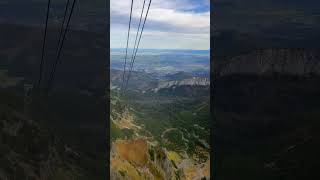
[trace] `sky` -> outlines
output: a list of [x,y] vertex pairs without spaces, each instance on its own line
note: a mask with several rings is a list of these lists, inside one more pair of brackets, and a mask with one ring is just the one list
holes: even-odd
[[[140,44],[139,48],[146,49],[183,49],[206,50],[210,49],[210,0],[152,0],[148,16]],[[110,26],[110,37],[111,39],[110,44],[111,48],[125,48],[127,35],[131,0],[110,0],[110,13],[111,17]],[[132,22],[129,47],[133,48],[134,41],[138,26],[141,11],[144,0],[134,0],[133,7]],[[146,6],[150,1],[146,0]]]

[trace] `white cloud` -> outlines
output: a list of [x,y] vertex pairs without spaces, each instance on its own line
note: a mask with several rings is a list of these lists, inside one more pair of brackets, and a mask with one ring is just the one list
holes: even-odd
[[[143,37],[144,41],[152,42],[151,39],[155,39],[154,44],[162,44],[163,47],[167,42],[168,47],[173,46],[184,47],[187,41],[189,45],[193,41],[199,46],[208,50],[209,46],[210,36],[210,11],[204,11],[196,12],[196,9],[202,6],[208,6],[209,4],[208,0],[199,0],[195,1],[187,0],[153,0],[150,9]],[[111,0],[111,38],[113,39],[111,42],[111,46],[118,46],[123,47],[123,41],[117,43],[116,41],[122,38],[125,39],[128,24],[131,0]],[[134,0],[133,13],[133,36],[135,34],[138,19],[139,20],[143,2],[143,0]],[[150,0],[146,0],[146,8]],[[180,45],[172,45],[175,43],[183,43]],[[162,40],[158,38],[162,36]],[[189,46],[185,48],[193,48]],[[161,40],[161,42],[157,41]]]

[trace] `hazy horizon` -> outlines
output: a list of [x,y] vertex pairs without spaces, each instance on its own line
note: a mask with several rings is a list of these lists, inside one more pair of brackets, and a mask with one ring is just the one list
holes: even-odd
[[[189,49],[185,48],[187,49],[180,48],[182,49],[177,49],[171,48],[173,49],[159,48],[139,48],[138,53],[141,49],[141,51],[148,50],[160,50],[167,51],[165,50],[172,51],[206,51],[210,52],[210,49]],[[113,48],[111,46],[110,50],[125,50],[126,48],[117,47]],[[128,50],[133,50],[133,48],[128,48]]]

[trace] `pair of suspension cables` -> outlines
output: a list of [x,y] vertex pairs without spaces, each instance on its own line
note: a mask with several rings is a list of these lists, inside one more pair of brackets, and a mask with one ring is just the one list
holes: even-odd
[[[133,0],[131,0],[131,6],[129,23],[128,27],[127,40],[126,47],[124,64],[122,78],[121,89],[121,95],[122,95],[126,92],[130,78],[133,68],[137,53],[139,48],[140,42],[143,32],[148,15],[151,3],[152,3],[152,0],[149,0],[148,8],[147,9],[142,26],[142,28],[141,25],[145,8],[146,0],[144,0],[140,16],[138,27],[135,38],[133,50],[131,57],[130,64],[128,65],[129,67],[129,69],[127,73],[127,78],[126,75],[127,67],[128,49],[130,36],[131,24],[132,20],[133,4]],[[141,32],[140,29],[140,27],[141,28]],[[140,35],[139,33],[140,31]]]
[[[125,58],[123,74],[122,82],[121,87],[122,95],[127,89],[127,88],[133,68],[136,57],[139,47],[141,39],[149,11],[152,0],[149,0],[148,6],[141,30],[140,29],[143,16],[145,8],[146,0],[144,0],[143,5],[140,16],[139,23],[136,35],[135,40],[133,51],[130,62],[128,72],[127,79],[125,80],[127,68],[127,63],[128,49],[130,36],[131,24],[132,20],[133,0],[131,0],[131,5],[129,25],[127,39],[126,53]],[[52,70],[48,81],[47,90],[49,91],[52,87],[53,82],[58,63],[60,62],[60,58],[67,32],[68,32],[70,22],[73,12],[75,6],[76,0],[73,0],[68,18],[66,25],[65,24],[66,18],[69,10],[70,0],[67,0],[64,13],[63,22],[62,22],[59,35],[57,51],[55,60],[52,66]],[[45,26],[44,39],[43,37],[42,51],[40,65],[39,79],[38,80],[37,87],[39,90],[43,76],[43,68],[45,61],[45,49],[46,45],[47,33],[49,17],[50,12],[51,0],[48,0]]]
[[[48,80],[48,83],[46,89],[48,93],[52,87],[53,82],[58,63],[60,62],[61,52],[62,52],[67,32],[68,32],[69,26],[74,9],[77,0],[73,0],[71,7],[71,9],[69,8],[70,4],[70,0],[67,0],[65,7],[63,19],[60,29],[58,42],[57,47],[56,56],[54,61],[52,65],[50,76]],[[46,43],[48,27],[49,16],[50,12],[51,0],[48,0],[47,7],[44,36],[43,39],[41,58],[39,72],[39,78],[36,87],[38,89],[40,88],[43,77],[44,72],[43,71],[43,67],[45,63],[45,55]],[[70,11],[68,15],[68,13],[69,9],[71,10]],[[67,14],[68,18],[67,20]]]

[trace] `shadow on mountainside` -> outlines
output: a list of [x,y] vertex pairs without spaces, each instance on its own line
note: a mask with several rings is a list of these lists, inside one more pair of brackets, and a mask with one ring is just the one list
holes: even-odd
[[[214,130],[215,152],[217,166],[216,171],[217,179],[306,179],[313,177],[318,177],[317,168],[320,164],[318,160],[320,147],[320,125],[319,121],[320,115],[319,111],[320,103],[320,87],[319,83],[320,78],[318,69],[310,73],[299,73],[311,55],[315,59],[311,60],[318,63],[320,59],[308,50],[277,50],[273,51],[284,52],[277,55],[284,55],[287,51],[287,56],[298,58],[290,62],[283,68],[287,71],[282,71],[277,68],[272,69],[270,63],[258,64],[259,56],[245,55],[239,57],[220,68],[219,63],[216,71],[217,75],[213,81],[214,87],[214,113],[216,126]],[[270,51],[266,50],[260,55],[268,62],[272,62],[272,58],[268,55]],[[283,63],[285,56],[277,56],[277,64]],[[236,64],[241,64],[241,60],[245,61],[247,65],[240,66]],[[257,69],[249,69],[253,67]]]
[[69,31],[62,55],[61,62],[58,66],[52,90],[47,95],[44,90],[47,84],[47,78],[55,56],[58,33],[58,28],[53,27],[49,29],[48,43],[44,76],[40,90],[31,86],[38,80],[42,38],[42,29],[16,25],[2,24],[0,30],[0,72],[0,82],[1,139],[0,143],[1,151],[1,163],[0,174],[2,178],[30,179],[40,179],[46,177],[50,179],[103,179],[106,173],[105,162],[107,158],[105,145],[106,141],[105,126],[107,104],[106,93],[106,83],[107,75],[105,47],[107,47],[105,35],[80,31]]

